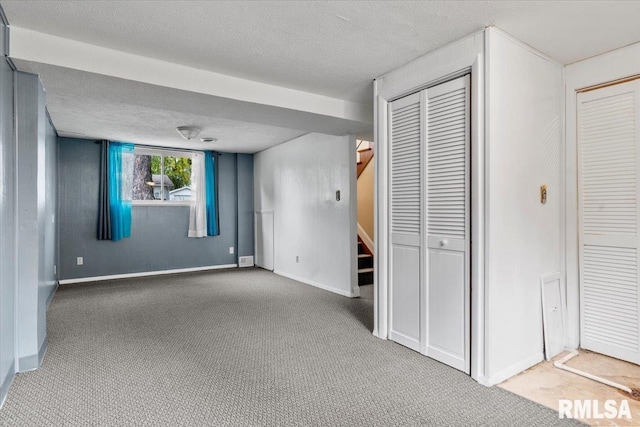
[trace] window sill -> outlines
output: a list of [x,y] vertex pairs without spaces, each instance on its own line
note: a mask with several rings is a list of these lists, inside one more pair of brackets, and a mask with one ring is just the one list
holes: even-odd
[[145,201],[132,201],[132,207],[140,206],[145,207],[151,206],[160,207],[171,207],[186,206],[190,206],[191,201],[151,201],[153,200]]

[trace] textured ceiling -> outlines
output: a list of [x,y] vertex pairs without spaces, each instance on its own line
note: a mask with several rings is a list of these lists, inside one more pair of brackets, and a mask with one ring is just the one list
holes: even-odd
[[[564,64],[590,57],[640,40],[640,1],[422,1],[418,2],[386,1],[373,2],[319,1],[310,2],[248,1],[3,1],[2,5],[11,25],[121,51],[260,82],[370,105],[372,100],[372,80],[432,50],[489,25],[495,25]],[[223,151],[255,152],[302,134],[313,131],[334,134],[354,133],[370,137],[371,125],[269,106],[183,91],[27,61],[16,61],[19,69],[40,74],[47,92],[48,109],[60,134],[124,140],[155,145],[180,146],[184,143],[173,129],[178,125],[195,124],[204,128],[203,135],[220,139],[214,148]]]
[[[341,134],[347,131],[341,121],[320,123],[299,113],[221,98],[168,88],[53,66],[15,61],[19,69],[40,75],[47,92],[47,108],[60,136],[127,141],[141,144],[234,152],[244,152],[253,153],[312,131]],[[196,139],[187,142],[174,130],[179,125],[195,125],[203,130]],[[218,142],[206,144],[198,139],[206,136],[218,138]]]
[[10,24],[106,47],[263,82],[363,103],[371,103],[371,80],[427,52],[493,23],[517,38],[565,64],[589,57],[640,40],[640,2],[588,1],[471,1],[369,2],[321,1],[310,2],[197,1],[2,1]]

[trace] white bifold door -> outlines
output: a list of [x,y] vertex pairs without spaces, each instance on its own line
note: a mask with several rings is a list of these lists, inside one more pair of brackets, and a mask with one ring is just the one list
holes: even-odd
[[394,101],[390,105],[390,267],[390,339],[465,372],[470,373],[470,141],[470,119],[469,76],[467,75]]
[[580,242],[580,299],[581,347],[635,363],[640,363],[640,299],[638,269],[639,183],[640,135],[639,117],[640,107],[640,79],[578,94],[578,147]]

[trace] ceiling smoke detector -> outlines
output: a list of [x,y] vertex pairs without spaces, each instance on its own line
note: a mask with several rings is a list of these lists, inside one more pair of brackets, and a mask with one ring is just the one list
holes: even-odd
[[217,141],[217,138],[209,137],[202,137],[200,140],[205,143],[212,143]]
[[193,126],[180,126],[176,128],[176,130],[184,139],[188,141],[194,138],[200,133],[201,129],[197,127]]

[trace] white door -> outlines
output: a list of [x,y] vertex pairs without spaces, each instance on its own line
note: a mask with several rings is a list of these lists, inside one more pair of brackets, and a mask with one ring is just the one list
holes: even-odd
[[421,175],[423,140],[424,102],[420,102],[425,93],[417,93],[392,102],[390,106],[390,186],[391,208],[390,217],[391,221],[390,276],[389,296],[390,318],[389,338],[416,351],[421,351],[421,317],[423,313],[421,309],[422,281],[421,262],[422,228],[421,224],[422,212],[422,180]]
[[390,339],[470,374],[470,159],[469,155],[470,129],[469,75],[394,101],[390,105],[390,235]]
[[273,211],[262,211],[255,214],[255,223],[256,237],[255,242],[256,248],[255,252],[256,256],[256,265],[267,270],[274,271],[274,218]]
[[639,317],[640,313],[638,269],[638,221],[640,210],[638,204],[639,157],[640,127],[638,121],[640,109],[640,80],[629,82],[578,94],[578,137],[580,237],[580,297],[581,347],[635,363],[640,363]]
[[426,297],[427,323],[425,353],[430,357],[470,374],[470,173],[470,120],[469,75],[427,89],[427,146],[426,163],[427,269],[428,273]]

